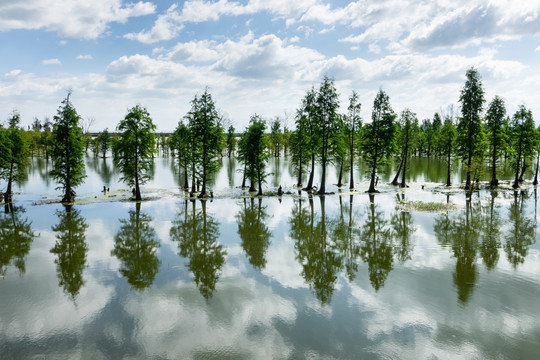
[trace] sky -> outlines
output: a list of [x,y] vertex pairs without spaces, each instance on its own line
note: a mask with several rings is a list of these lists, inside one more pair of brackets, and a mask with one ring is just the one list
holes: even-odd
[[386,91],[396,114],[409,107],[421,120],[433,117],[435,112],[449,113],[450,105],[459,110],[459,95],[464,83],[466,70],[474,66],[482,76],[487,106],[495,95],[503,96],[510,116],[522,104],[531,109],[538,125],[540,116],[540,0],[517,1],[513,0],[474,1],[466,0],[387,0],[350,2],[338,0],[230,0],[148,1],[130,2],[122,0],[0,0],[0,121],[5,122],[14,110],[20,112],[23,126],[28,126],[35,119],[52,118],[69,90],[76,110],[92,131],[113,130],[131,107],[139,104],[146,107],[159,131],[172,131],[189,110],[191,99],[208,89],[219,111],[238,131],[243,131],[254,113],[268,120],[278,117],[290,128],[294,128],[294,116],[306,92],[319,86],[324,76],[333,78],[340,97],[340,111],[346,113],[350,94],[354,89],[359,94],[364,122],[369,122],[374,98],[379,89]]

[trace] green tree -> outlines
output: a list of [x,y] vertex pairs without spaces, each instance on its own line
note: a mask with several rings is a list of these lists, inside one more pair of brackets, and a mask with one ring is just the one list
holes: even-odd
[[109,133],[107,128],[97,136],[97,142],[99,143],[99,147],[100,151],[102,154],[102,158],[105,159],[107,151],[110,149],[111,141],[111,134]]
[[354,90],[349,98],[349,103],[347,116],[345,118],[345,129],[347,138],[348,152],[350,164],[350,168],[349,189],[354,189],[354,159],[357,147],[357,136],[361,130],[362,124],[362,120],[360,115],[361,107],[361,103],[359,102],[358,95]]
[[490,182],[491,187],[495,187],[498,186],[497,171],[497,162],[506,146],[507,140],[507,135],[505,131],[506,111],[504,100],[496,95],[489,105],[486,116],[486,120],[487,134],[491,152],[492,178]]
[[321,176],[321,181],[318,194],[325,194],[326,174],[327,163],[331,161],[332,153],[331,147],[338,137],[340,133],[340,127],[336,126],[338,122],[337,119],[338,115],[337,112],[339,105],[339,96],[334,85],[334,80],[325,76],[318,91],[316,103],[317,115],[315,119],[315,131],[319,140],[318,145],[318,151],[320,158],[322,171]]
[[305,122],[306,135],[304,139],[308,145],[306,152],[311,156],[311,168],[307,186],[302,190],[313,191],[313,183],[315,168],[315,157],[318,140],[316,129],[316,125],[318,113],[317,100],[317,91],[313,88],[305,94],[302,104],[302,116],[297,118],[297,130],[299,126],[298,120],[300,119]]
[[196,160],[196,170],[202,183],[201,193],[199,195],[200,198],[208,197],[207,190],[207,183],[216,171],[221,152],[222,127],[220,123],[220,118],[211,95],[206,89],[200,97],[195,96],[191,103],[192,105],[189,116],[189,128],[196,146],[193,156]]
[[281,152],[282,143],[282,139],[283,135],[281,129],[281,123],[279,117],[276,117],[275,119],[270,122],[270,144],[269,144],[272,148],[272,150],[274,157],[279,157]]
[[[466,167],[467,175],[466,179],[465,190],[472,190],[471,172],[475,170],[473,167],[473,159],[480,159],[483,151],[483,137],[481,113],[483,109],[483,105],[485,101],[483,88],[480,75],[475,68],[469,68],[466,73],[466,81],[460,95],[461,109],[462,115],[459,119],[457,127],[457,149],[459,154],[466,163]],[[477,160],[474,167],[479,166],[481,161]]]
[[512,264],[514,268],[523,263],[528,252],[529,246],[533,245],[536,241],[535,236],[536,228],[536,224],[532,216],[528,216],[524,204],[524,200],[526,196],[525,191],[520,191],[518,197],[518,192],[514,191],[514,200],[510,205],[509,209],[508,222],[510,226],[506,239],[504,249],[507,255],[508,261]]
[[378,192],[375,188],[375,184],[377,169],[386,156],[392,152],[391,145],[392,144],[395,130],[394,124],[394,120],[396,116],[393,111],[390,104],[389,97],[381,88],[375,98],[371,118],[372,122],[364,126],[364,136],[362,141],[364,153],[370,165],[371,170],[370,185],[368,191],[371,193]]
[[169,146],[174,152],[176,156],[178,167],[184,175],[184,182],[183,186],[186,191],[189,189],[188,178],[188,169],[191,163],[191,153],[190,149],[192,143],[190,130],[184,122],[180,121],[174,132],[171,137],[169,142]]
[[152,219],[149,215],[140,212],[140,203],[136,203],[136,211],[130,210],[128,219],[120,219],[121,226],[115,237],[115,247],[110,253],[119,259],[122,263],[120,271],[127,279],[128,283],[135,289],[140,290],[147,288],[152,284],[159,268],[160,262],[156,254],[157,250],[160,246],[155,230],[151,226]]
[[537,140],[536,131],[532,113],[530,109],[526,109],[524,105],[521,105],[514,115],[512,121],[512,130],[510,139],[515,161],[515,178],[512,187],[515,189],[519,187],[520,178],[520,174],[522,174],[526,165],[525,160],[527,154],[533,154]]
[[155,136],[154,132],[156,128],[146,108],[137,105],[130,109],[124,119],[118,124],[117,129],[120,133],[118,140],[113,143],[113,156],[114,162],[122,174],[121,179],[131,187],[135,186],[135,201],[141,201],[140,185],[150,179],[152,174],[151,170],[153,161],[153,154],[155,150]]
[[227,150],[228,158],[231,158],[232,153],[233,154],[236,147],[236,138],[234,133],[235,129],[233,125],[228,126],[227,135],[227,140],[226,138]]
[[59,184],[58,189],[62,189],[64,193],[62,200],[65,203],[73,202],[75,194],[74,189],[83,182],[85,177],[84,154],[84,143],[82,131],[80,126],[81,118],[77,113],[70,100],[71,91],[62,102],[54,119],[51,155],[53,162],[53,168],[50,174]]
[[297,111],[295,123],[296,123],[296,129],[290,134],[290,147],[292,158],[293,167],[298,171],[297,183],[297,187],[302,187],[303,172],[311,157],[312,160],[312,170],[310,176],[311,186],[313,182],[314,162],[314,153],[311,146],[312,122],[310,110],[312,105],[310,104],[314,99],[313,92],[308,92],[302,101],[302,106]]
[[440,138],[440,142],[441,150],[444,155],[446,159],[447,165],[447,175],[446,186],[451,186],[451,161],[452,155],[454,151],[454,147],[456,136],[456,130],[452,116],[448,114],[445,118],[444,124],[441,129]]
[[27,167],[29,163],[29,155],[27,139],[25,132],[19,127],[20,119],[20,114],[14,111],[8,121],[9,127],[3,131],[4,136],[0,135],[0,141],[3,143],[0,146],[0,151],[2,158],[0,161],[0,178],[7,180],[7,188],[4,194],[4,202],[7,204],[12,202],[12,185],[13,181],[21,181],[25,176]]
[[85,233],[88,227],[88,225],[78,210],[72,210],[67,207],[66,211],[58,213],[60,222],[51,228],[56,234],[57,240],[54,247],[49,251],[53,254],[57,255],[55,262],[57,266],[57,273],[59,280],[59,285],[62,286],[65,292],[75,299],[84,283],[83,273],[86,263],[86,258],[88,250]]
[[403,188],[407,186],[405,181],[406,175],[407,165],[407,161],[410,155],[412,146],[415,140],[415,133],[414,124],[416,119],[416,115],[408,109],[402,111],[400,119],[400,126],[401,130],[400,135],[399,144],[402,150],[403,164],[401,182],[399,186]]
[[262,188],[262,183],[267,174],[265,173],[266,163],[269,157],[267,150],[267,140],[264,132],[266,128],[266,122],[259,115],[253,115],[250,120],[250,125],[243,135],[239,145],[239,156],[242,162],[245,164],[246,174],[253,184],[256,180],[258,184],[258,191],[257,195],[263,195]]

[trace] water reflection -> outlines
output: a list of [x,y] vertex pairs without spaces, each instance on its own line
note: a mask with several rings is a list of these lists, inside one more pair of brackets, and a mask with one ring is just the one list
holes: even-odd
[[290,235],[295,241],[296,257],[302,267],[302,275],[304,279],[315,292],[316,296],[322,304],[329,304],[331,300],[338,274],[341,270],[343,257],[339,252],[336,244],[328,235],[332,230],[327,228],[327,222],[325,208],[325,196],[320,196],[320,217],[314,217],[313,199],[309,197],[309,202],[310,212],[302,208],[302,200],[298,200],[298,206],[293,209],[290,221]]
[[362,260],[368,264],[369,277],[372,287],[377,291],[383,287],[389,273],[393,268],[393,258],[392,235],[391,231],[388,227],[388,222],[383,211],[379,209],[377,204],[375,204],[375,195],[369,194],[370,203],[366,212],[367,219],[361,230],[361,248],[360,252]]
[[247,199],[243,198],[243,206],[236,216],[238,227],[238,233],[242,241],[242,246],[246,254],[251,265],[261,271],[266,265],[266,253],[270,243],[271,232],[265,222],[268,217],[266,211],[266,207],[262,207],[262,198],[258,197],[258,204],[256,208],[255,204],[255,200],[252,196],[247,207]]
[[[402,264],[411,259],[411,254],[413,250],[412,236],[416,230],[411,212],[401,210],[401,208],[397,207],[391,217],[390,222],[392,228],[391,232],[394,239],[394,253],[396,254],[398,261]],[[398,202],[405,201],[405,194],[398,194],[396,196]]]
[[337,247],[343,256],[345,264],[345,270],[347,274],[348,280],[352,282],[356,277],[358,270],[358,264],[360,256],[360,230],[357,222],[358,214],[355,214],[353,210],[353,201],[354,197],[351,193],[349,197],[349,207],[347,208],[343,206],[343,197],[339,196],[339,213],[334,226],[332,234]]
[[17,268],[20,275],[24,274],[26,270],[25,259],[28,254],[35,235],[32,229],[32,224],[27,217],[23,217],[25,209],[21,207],[15,206],[8,213],[0,215],[0,274],[2,277],[6,275],[7,267],[11,264]]
[[84,218],[80,215],[80,211],[75,209],[67,208],[65,210],[56,214],[59,218],[59,223],[51,228],[56,234],[57,240],[54,247],[49,251],[57,256],[55,263],[57,266],[57,274],[59,281],[59,286],[62,286],[64,291],[74,299],[79,293],[81,288],[84,284],[83,273],[86,263],[86,259],[88,248],[86,241],[86,232],[88,225]]
[[170,232],[170,236],[172,240],[178,242],[178,246],[180,250],[180,255],[189,259],[188,267],[194,276],[194,280],[202,296],[207,300],[212,297],[223,266],[224,265],[226,252],[222,245],[218,243],[219,231],[219,224],[215,218],[206,212],[206,200],[200,200],[201,209],[197,209],[197,201],[191,201],[192,207],[190,212],[187,199],[184,208],[173,223]]
[[493,270],[496,266],[499,259],[499,250],[501,246],[501,227],[502,221],[499,208],[495,206],[495,200],[498,195],[496,191],[491,191],[489,204],[483,210],[483,218],[481,219],[482,241],[480,247],[480,253],[487,270]]
[[104,185],[108,187],[111,186],[112,181],[115,174],[114,167],[113,169],[112,163],[108,162],[103,158],[94,158],[86,160],[88,167],[95,171],[99,176]]
[[159,268],[160,261],[156,253],[160,246],[155,230],[151,227],[152,217],[140,211],[140,203],[136,203],[136,211],[131,210],[127,219],[120,220],[121,226],[119,231],[114,238],[115,244],[111,254],[117,257],[122,263],[120,271],[127,279],[128,283],[135,289],[140,290],[147,288],[152,284]]
[[524,191],[514,191],[513,201],[510,205],[508,218],[510,225],[509,233],[506,238],[505,249],[509,262],[516,268],[518,265],[523,263],[527,255],[529,246],[535,243],[535,233],[536,225],[532,218],[526,215],[525,212],[524,201],[528,198],[528,194]]

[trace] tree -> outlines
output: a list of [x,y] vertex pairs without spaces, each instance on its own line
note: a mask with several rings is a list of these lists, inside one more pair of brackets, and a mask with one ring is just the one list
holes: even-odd
[[231,158],[231,156],[234,152],[236,145],[236,138],[234,134],[235,130],[234,126],[231,124],[228,128],[227,135],[226,144],[227,142],[227,150],[228,158]]
[[317,95],[316,106],[317,114],[314,125],[317,136],[319,140],[318,147],[322,170],[320,187],[317,194],[325,194],[326,167],[332,156],[331,146],[333,141],[337,139],[340,130],[337,125],[337,112],[339,105],[339,96],[334,85],[334,80],[325,76],[321,84]]
[[520,173],[524,172],[525,162],[525,157],[532,154],[536,145],[537,137],[531,110],[530,109],[526,109],[524,105],[520,105],[513,117],[512,121],[511,144],[515,160],[515,178],[512,187],[515,189],[519,187]]
[[410,154],[411,147],[411,143],[413,143],[415,135],[413,125],[416,118],[416,114],[412,113],[409,109],[402,110],[400,121],[402,131],[401,132],[401,138],[400,144],[402,148],[403,163],[402,176],[400,186],[403,188],[407,186],[405,181],[407,165],[407,160]]
[[378,192],[375,188],[375,181],[377,168],[389,153],[391,153],[391,142],[392,144],[395,129],[394,124],[394,120],[396,116],[391,107],[388,95],[381,89],[380,89],[376,96],[374,101],[371,119],[371,123],[365,125],[363,144],[364,152],[370,165],[371,171],[370,185],[368,191],[371,193]]
[[262,206],[262,198],[258,198],[258,207],[255,206],[253,197],[251,199],[249,208],[244,197],[244,207],[237,213],[236,217],[238,225],[238,233],[242,241],[242,246],[246,254],[251,265],[255,268],[260,270],[264,269],[266,262],[266,252],[270,244],[271,233],[265,221],[268,216],[265,210],[267,208]]
[[305,122],[306,134],[307,146],[308,153],[311,157],[311,170],[307,186],[303,190],[309,191],[313,190],[313,182],[315,167],[315,149],[317,145],[317,135],[315,128],[316,119],[318,115],[317,110],[317,93],[312,86],[312,89],[306,93],[302,103],[302,117],[297,117],[297,129],[299,125],[298,118]]
[[498,186],[497,172],[496,169],[497,161],[502,154],[502,152],[506,146],[507,139],[507,135],[504,129],[505,127],[506,111],[504,100],[496,95],[489,105],[486,116],[486,123],[488,139],[491,148],[492,166],[492,178],[490,184],[492,188]]
[[447,164],[447,175],[446,186],[451,186],[451,158],[454,151],[454,146],[456,135],[456,130],[454,124],[452,115],[447,115],[445,119],[444,123],[441,129],[440,138],[440,143],[442,152],[446,158]]
[[266,128],[266,121],[256,114],[251,117],[249,127],[243,135],[239,145],[239,154],[241,161],[245,164],[246,174],[249,179],[252,180],[252,185],[256,180],[258,184],[258,196],[263,195],[262,188],[262,183],[267,174],[265,172],[265,166],[270,154],[266,151],[267,145],[267,141],[264,132]]
[[102,158],[105,159],[107,151],[110,149],[111,137],[110,133],[109,133],[107,128],[97,136],[97,140],[99,144],[99,148],[101,153],[102,153]]
[[202,183],[201,193],[199,195],[200,198],[208,197],[207,190],[207,183],[217,169],[217,161],[220,156],[221,151],[222,127],[220,123],[220,118],[211,95],[207,90],[199,97],[196,95],[192,101],[192,106],[189,116],[189,127],[195,143],[196,147],[193,155],[196,159],[196,168]]
[[0,154],[2,158],[0,161],[0,178],[7,180],[7,188],[4,194],[4,203],[9,204],[12,200],[12,185],[13,181],[18,181],[24,178],[27,166],[29,162],[29,155],[27,139],[24,131],[19,127],[20,119],[20,115],[15,110],[8,120],[9,128],[2,131],[3,135],[0,135],[0,140],[2,144],[0,147]]
[[485,102],[483,89],[480,75],[474,67],[467,70],[466,75],[467,80],[461,92],[460,97],[462,115],[459,119],[457,127],[457,139],[458,151],[462,158],[466,163],[467,178],[466,179],[465,190],[472,190],[471,173],[473,170],[473,159],[481,157],[483,149],[483,136],[481,119],[480,115],[482,111],[484,102]]
[[274,157],[279,157],[281,152],[282,139],[283,135],[281,131],[281,123],[279,117],[276,117],[270,124],[270,145],[271,145]]
[[80,127],[81,119],[77,113],[70,100],[71,91],[69,92],[59,108],[57,113],[54,117],[51,155],[53,162],[53,168],[50,174],[59,184],[58,189],[62,189],[64,193],[62,200],[63,203],[73,202],[75,195],[74,189],[81,184],[86,176],[84,163],[83,159],[84,155],[84,143],[82,131]]
[[[300,109],[297,110],[296,121],[296,129],[290,134],[290,147],[292,155],[292,160],[293,166],[298,172],[297,187],[302,187],[303,170],[311,158],[312,160],[312,168],[310,178],[311,186],[313,182],[314,162],[314,153],[311,146],[312,133],[311,131],[312,119],[310,119],[310,104],[314,97],[313,92],[308,92],[302,101],[302,105]],[[309,186],[305,189],[312,189]]]
[[169,147],[174,151],[177,161],[179,169],[183,172],[184,176],[184,182],[183,186],[186,191],[189,189],[188,180],[188,169],[190,165],[191,161],[191,154],[190,150],[191,140],[191,135],[190,131],[188,127],[184,122],[180,121],[177,127],[171,137],[169,143]]
[[350,165],[350,174],[349,189],[354,189],[354,180],[353,176],[354,172],[354,157],[357,147],[356,140],[355,136],[359,133],[362,126],[362,120],[360,116],[361,105],[358,101],[358,95],[354,89],[349,99],[348,113],[345,119],[345,129],[347,137],[347,142],[349,155]]
[[141,201],[140,185],[145,183],[151,176],[151,169],[153,160],[152,156],[155,150],[155,137],[154,132],[156,128],[146,108],[137,105],[130,109],[124,119],[118,124],[117,129],[120,133],[118,140],[113,143],[113,157],[115,165],[119,168],[122,175],[121,180],[127,183],[131,187],[135,186],[135,201]]
[[25,211],[23,207],[12,207],[13,210],[8,214],[0,215],[0,274],[3,278],[6,274],[7,267],[11,264],[15,266],[21,275],[25,273],[25,256],[29,253],[33,240],[36,236],[32,228],[32,222],[22,216]]

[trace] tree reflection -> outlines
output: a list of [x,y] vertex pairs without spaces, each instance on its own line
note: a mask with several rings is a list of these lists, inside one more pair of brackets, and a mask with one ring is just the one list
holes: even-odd
[[[358,262],[360,255],[360,247],[359,242],[360,234],[360,230],[353,215],[353,200],[354,196],[351,194],[349,198],[349,205],[348,209],[344,208],[342,202],[342,196],[339,197],[340,207],[340,212],[334,223],[332,234],[337,247],[343,256],[345,263],[345,271],[350,282],[354,281],[355,278],[358,271]],[[348,213],[348,217],[344,217],[344,213]]]
[[152,284],[159,268],[160,262],[156,254],[157,249],[160,247],[155,230],[151,226],[152,217],[144,213],[140,213],[140,203],[136,203],[136,211],[131,210],[127,219],[120,220],[121,226],[119,231],[115,237],[115,246],[111,253],[119,259],[122,263],[120,271],[127,279],[128,283],[135,289],[140,290],[147,288]]
[[360,254],[364,262],[368,264],[369,277],[373,288],[377,291],[384,286],[385,281],[389,273],[393,268],[393,258],[392,235],[390,229],[387,228],[388,222],[385,218],[383,211],[379,211],[374,202],[375,196],[370,193],[370,205],[368,205],[367,218],[366,222],[362,227],[361,240],[362,242]]
[[453,253],[457,260],[456,267],[453,278],[458,291],[458,298],[461,303],[466,304],[472,294],[477,279],[478,271],[476,265],[477,255],[481,230],[481,223],[478,209],[473,208],[470,201],[467,201],[465,212],[452,217],[442,214],[435,222],[434,227],[434,231],[438,239],[441,244],[451,246]]
[[223,159],[221,160],[223,161],[227,161],[227,174],[229,187],[232,188],[234,187],[234,177],[236,170],[236,158],[232,157],[228,157],[227,160]]
[[[413,245],[411,240],[412,236],[416,230],[413,219],[412,214],[397,207],[395,213],[393,213],[390,221],[392,229],[391,234],[395,240],[394,251],[399,262],[403,263],[411,259],[411,254],[413,250]],[[405,194],[396,194],[398,202],[405,200]]]
[[26,209],[16,206],[11,208],[10,212],[0,216],[0,275],[5,276],[8,266],[11,264],[17,268],[20,275],[24,274],[26,269],[25,264],[25,256],[29,253],[32,242],[35,236],[31,227],[32,223],[28,219],[22,217]]
[[328,236],[325,211],[325,197],[320,195],[321,217],[315,225],[312,199],[309,200],[311,211],[309,213],[302,209],[302,201],[298,200],[298,207],[293,209],[290,222],[291,228],[290,233],[292,238],[296,240],[295,246],[297,253],[297,259],[303,267],[302,275],[307,283],[313,288],[318,299],[324,304],[330,303],[338,273],[342,267],[342,256],[338,253],[336,245]]
[[531,217],[525,216],[524,201],[527,195],[524,191],[520,191],[518,197],[518,192],[514,190],[514,200],[510,205],[508,218],[510,223],[510,228],[504,248],[510,263],[516,268],[518,265],[523,263],[527,255],[529,246],[535,243],[535,233],[536,225],[534,221]]
[[501,221],[501,217],[499,212],[495,205],[495,199],[497,196],[497,191],[491,191],[490,203],[484,210],[485,214],[482,218],[481,223],[481,233],[482,242],[480,246],[480,253],[487,269],[491,270],[495,268],[499,259],[499,249],[501,245],[500,241],[501,233],[500,229]]
[[219,231],[219,223],[210,215],[206,211],[206,200],[201,200],[201,210],[196,209],[196,201],[192,201],[192,210],[190,215],[188,208],[187,200],[186,200],[183,219],[181,215],[173,223],[170,233],[171,239],[177,242],[180,250],[180,255],[189,259],[188,267],[194,276],[194,280],[202,296],[207,300],[211,298],[220,275],[220,271],[224,264],[226,252],[221,244],[218,243]]
[[103,185],[110,186],[114,174],[114,170],[104,158],[92,158],[87,161],[88,166],[94,170],[98,174],[102,181]]
[[86,263],[86,257],[88,250],[86,239],[86,232],[88,225],[85,220],[81,215],[79,210],[72,209],[71,207],[66,207],[65,211],[57,213],[60,222],[51,228],[56,234],[57,240],[54,247],[49,251],[57,256],[55,263],[57,266],[57,274],[59,281],[59,286],[62,286],[65,292],[75,298],[84,284],[83,273]]
[[260,270],[264,269],[266,262],[266,252],[269,246],[271,233],[265,223],[265,221],[268,215],[265,211],[266,207],[262,207],[262,198],[258,197],[258,206],[256,209],[253,196],[250,200],[250,205],[248,208],[246,199],[244,199],[243,207],[236,216],[238,225],[238,233],[242,241],[242,246],[247,255],[251,265]]

